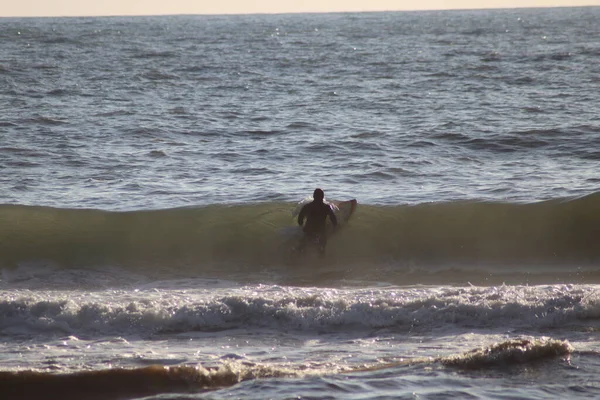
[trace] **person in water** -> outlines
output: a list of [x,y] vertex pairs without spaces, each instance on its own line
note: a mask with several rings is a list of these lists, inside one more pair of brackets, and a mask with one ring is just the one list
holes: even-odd
[[[326,243],[326,218],[329,217],[335,229],[337,226],[337,219],[330,205],[324,202],[324,191],[318,188],[313,192],[313,201],[303,206],[298,216],[298,222],[299,226],[303,226],[304,236],[297,250],[302,251],[308,242],[316,243],[321,256],[324,256]],[[306,224],[303,223],[306,217]]]

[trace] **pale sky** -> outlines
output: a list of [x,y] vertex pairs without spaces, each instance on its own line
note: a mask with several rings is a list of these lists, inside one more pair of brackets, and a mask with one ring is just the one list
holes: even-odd
[[406,0],[0,0],[0,17],[19,16],[87,16],[110,15],[153,15],[176,14],[232,14],[265,13],[322,12],[355,11],[429,10],[488,8],[551,7],[563,7],[600,5],[600,0],[414,0],[410,1]]

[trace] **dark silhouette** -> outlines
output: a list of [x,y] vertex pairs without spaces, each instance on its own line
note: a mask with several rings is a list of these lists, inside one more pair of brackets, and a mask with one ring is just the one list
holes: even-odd
[[303,226],[305,217],[306,223],[303,228],[304,235],[298,248],[298,251],[302,252],[308,242],[316,244],[320,255],[324,256],[327,239],[326,234],[326,218],[329,217],[335,229],[337,226],[337,219],[330,205],[324,202],[324,191],[318,188],[313,193],[313,201],[303,206],[298,216],[298,225]]

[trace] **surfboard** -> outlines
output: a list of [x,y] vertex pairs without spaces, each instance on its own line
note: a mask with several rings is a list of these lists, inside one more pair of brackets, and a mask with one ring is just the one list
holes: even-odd
[[338,219],[338,223],[342,223],[345,224],[350,218],[354,213],[357,206],[357,202],[356,198],[351,200],[344,201],[338,202],[331,202],[330,204],[334,207],[334,211]]
[[[354,213],[357,206],[357,200],[355,199],[344,201],[337,201],[329,202],[330,207],[332,208],[337,219],[338,227],[345,225],[350,219]],[[332,234],[332,224],[328,218],[328,235]]]

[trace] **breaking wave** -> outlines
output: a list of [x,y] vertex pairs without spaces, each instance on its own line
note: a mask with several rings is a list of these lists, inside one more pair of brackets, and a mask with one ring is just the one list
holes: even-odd
[[185,297],[177,293],[170,294],[154,289],[94,291],[90,292],[72,291],[66,292],[25,290],[18,293],[14,292],[0,301],[0,334],[38,335],[52,333],[62,335],[90,336],[122,335],[149,336],[169,334],[185,335],[190,332],[215,332],[239,329],[250,329],[313,333],[366,332],[385,330],[392,332],[413,333],[437,331],[468,331],[480,329],[538,329],[543,331],[558,330],[569,327],[585,331],[597,331],[600,318],[600,298],[595,285],[513,286],[434,289],[413,288],[367,289],[329,289],[299,288],[262,285],[227,289],[207,288],[209,295],[198,289],[185,290]]

